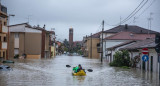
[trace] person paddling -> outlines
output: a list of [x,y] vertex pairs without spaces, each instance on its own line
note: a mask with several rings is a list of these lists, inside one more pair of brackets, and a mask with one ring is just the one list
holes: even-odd
[[74,67],[73,66],[73,70],[76,74],[79,68],[78,66]]
[[80,71],[81,69],[82,71],[82,67],[80,63],[79,65],[73,68],[73,71],[76,73]]
[[80,63],[78,66],[78,68],[77,72],[78,72],[83,69],[82,68],[81,64]]

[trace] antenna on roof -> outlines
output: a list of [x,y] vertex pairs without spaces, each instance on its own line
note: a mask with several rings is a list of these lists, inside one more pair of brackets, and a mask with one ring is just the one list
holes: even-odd
[[[151,12],[150,11],[150,15],[148,19],[148,34],[150,34],[151,28],[151,23],[153,19],[152,17],[153,13]],[[150,36],[151,38],[151,35]]]
[[135,24],[136,22],[137,17],[134,17],[133,22],[134,25],[137,25]]
[[122,19],[120,15],[120,26],[121,24],[121,19]]
[[29,21],[27,23],[29,24],[31,14],[30,16],[29,14],[27,20]]

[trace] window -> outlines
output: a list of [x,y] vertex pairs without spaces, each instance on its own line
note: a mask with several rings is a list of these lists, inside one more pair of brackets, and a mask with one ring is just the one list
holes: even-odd
[[4,26],[7,26],[7,24],[8,23],[4,22]]
[[15,55],[19,54],[19,50],[20,49],[16,48],[14,50],[14,55]]
[[6,42],[7,42],[7,40],[5,36],[3,41]]
[[0,37],[0,43],[1,41],[1,35]]
[[15,38],[19,38],[19,33],[15,33]]
[[3,58],[5,58],[5,52],[3,50]]

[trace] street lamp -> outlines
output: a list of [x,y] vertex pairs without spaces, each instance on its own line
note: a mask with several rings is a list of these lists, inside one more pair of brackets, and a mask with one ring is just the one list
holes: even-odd
[[7,60],[9,57],[9,37],[10,33],[9,28],[10,16],[14,17],[16,15],[13,14],[9,14],[8,17],[8,38],[7,43],[8,41],[7,46]]

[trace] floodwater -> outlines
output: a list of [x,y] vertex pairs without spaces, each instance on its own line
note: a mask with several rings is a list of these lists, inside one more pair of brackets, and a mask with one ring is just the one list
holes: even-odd
[[[15,60],[15,64],[4,64],[10,66],[14,69],[10,71],[0,71],[0,86],[159,86],[160,84],[159,83],[158,74],[154,73],[145,72],[141,70],[137,69],[124,69],[115,67],[111,67],[107,64],[105,62],[101,65],[100,60],[94,59],[89,59],[79,56],[67,56],[63,55],[61,56],[56,56],[56,58],[50,59],[30,60]],[[79,64],[81,64],[84,69],[86,69],[87,76],[71,76],[72,68],[73,67]],[[88,72],[87,69],[93,69],[93,72]],[[72,66],[69,68],[66,67],[67,64]]]

